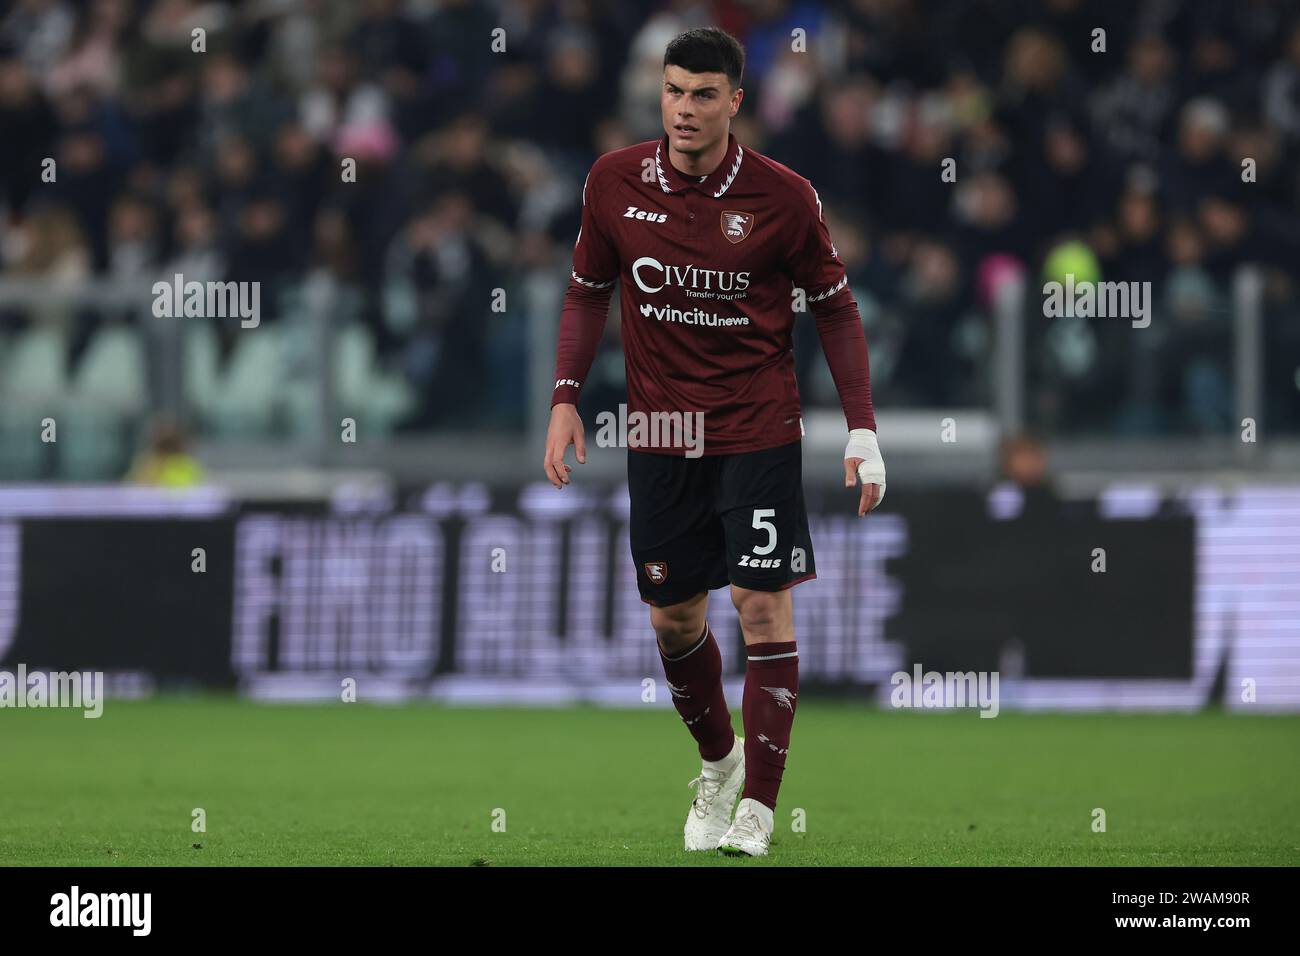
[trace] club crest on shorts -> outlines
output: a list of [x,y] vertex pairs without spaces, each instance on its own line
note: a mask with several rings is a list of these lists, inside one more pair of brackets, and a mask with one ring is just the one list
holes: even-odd
[[754,222],[753,214],[725,209],[721,213],[720,222],[723,235],[728,241],[734,244],[743,241],[751,233]]
[[668,568],[666,562],[658,561],[646,562],[644,566],[647,576],[653,584],[663,584],[667,578]]

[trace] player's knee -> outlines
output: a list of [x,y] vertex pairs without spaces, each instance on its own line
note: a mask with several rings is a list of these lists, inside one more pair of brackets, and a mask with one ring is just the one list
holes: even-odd
[[777,626],[780,620],[783,596],[783,592],[765,592],[733,587],[732,592],[733,603],[738,613],[742,629],[748,634],[763,634]]
[[651,623],[660,646],[664,653],[670,656],[688,649],[698,640],[703,631],[703,620],[697,614],[685,612],[679,609],[651,607]]

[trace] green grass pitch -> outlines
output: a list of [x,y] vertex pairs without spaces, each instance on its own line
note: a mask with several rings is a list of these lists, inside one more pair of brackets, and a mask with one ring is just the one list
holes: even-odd
[[[87,865],[909,865],[1296,865],[1300,855],[1300,716],[1164,715],[1053,715],[893,712],[811,700],[799,706],[772,853],[766,860],[737,860],[681,850],[681,829],[698,763],[693,744],[672,711],[447,709],[430,706],[275,705],[202,697],[108,702],[101,720],[86,720],[79,711],[0,711],[0,864]],[[191,832],[191,811],[206,811],[207,832]],[[1094,807],[1106,812],[1106,833],[1092,832]],[[791,828],[795,809],[803,810],[804,832]],[[504,811],[505,833],[492,829],[496,810]]]

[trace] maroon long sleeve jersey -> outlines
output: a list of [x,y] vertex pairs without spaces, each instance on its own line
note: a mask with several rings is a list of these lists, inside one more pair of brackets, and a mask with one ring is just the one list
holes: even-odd
[[[552,404],[576,403],[599,344],[615,279],[621,280],[621,314],[629,413],[704,413],[703,454],[733,454],[795,442],[804,434],[791,345],[798,288],[812,312],[849,427],[874,429],[867,348],[859,312],[822,215],[821,202],[810,182],[783,165],[740,145],[731,133],[726,157],[715,171],[701,178],[682,174],[669,163],[667,136],[605,154],[594,163],[584,184],[582,218],[561,318]],[[681,454],[681,450],[648,444],[638,450]]]

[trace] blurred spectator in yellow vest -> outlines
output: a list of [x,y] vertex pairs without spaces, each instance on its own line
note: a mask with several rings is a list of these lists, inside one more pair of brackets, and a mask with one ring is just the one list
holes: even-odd
[[188,437],[178,423],[169,418],[159,418],[152,424],[148,446],[136,457],[127,480],[137,484],[173,487],[186,487],[200,484],[204,478],[202,466],[188,451]]

